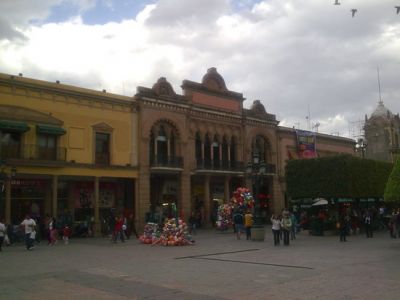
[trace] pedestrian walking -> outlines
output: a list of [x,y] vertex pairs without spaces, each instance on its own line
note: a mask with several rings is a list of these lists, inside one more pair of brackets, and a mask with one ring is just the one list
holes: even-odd
[[6,227],[4,223],[3,219],[0,219],[0,253],[2,250],[2,246],[5,238],[6,232]]
[[70,227],[66,224],[63,229],[63,240],[65,245],[69,244],[69,239],[71,235],[71,231]]
[[251,239],[251,230],[253,223],[253,216],[250,211],[251,210],[247,210],[247,211],[244,217],[244,223],[246,234],[246,239],[249,240]]
[[241,238],[241,234],[244,230],[243,229],[244,222],[244,218],[241,210],[237,210],[234,214],[233,217],[234,227],[236,232],[236,236],[238,240]]
[[290,219],[288,214],[286,212],[283,216],[281,223],[281,227],[283,232],[283,235],[284,245],[287,246],[289,245],[289,235],[292,227],[292,223]]
[[115,222],[115,224],[113,234],[113,242],[116,243],[117,243],[118,239],[122,240],[121,241],[121,242],[125,242],[123,231],[123,218],[121,217],[116,217]]
[[280,218],[276,215],[272,215],[271,219],[272,227],[272,231],[274,239],[274,245],[276,246],[280,244],[280,239],[281,223]]
[[365,216],[364,219],[365,228],[366,232],[366,236],[367,238],[371,238],[373,237],[372,220],[372,215],[371,211],[368,211]]
[[396,226],[397,216],[395,212],[392,212],[392,215],[389,220],[388,225],[391,239],[392,238],[396,238],[397,230]]
[[189,220],[189,224],[190,234],[195,235],[196,235],[197,220],[195,214],[195,212],[192,212],[190,216],[188,222]]
[[53,218],[51,217],[49,221],[49,229],[50,241],[49,245],[53,246],[53,245],[57,244],[57,235],[56,222],[55,218]]
[[291,211],[289,217],[290,219],[292,224],[290,234],[291,240],[292,240],[296,239],[297,223],[297,219],[294,213],[292,212]]
[[349,229],[350,223],[350,219],[348,215],[342,215],[339,222],[339,228],[340,238],[340,242],[344,242],[348,241],[346,239],[347,233]]
[[26,248],[27,250],[31,250],[34,248],[33,243],[35,236],[36,225],[35,221],[31,218],[29,214],[27,214],[25,218],[21,223],[20,226],[23,227],[25,235],[25,240]]

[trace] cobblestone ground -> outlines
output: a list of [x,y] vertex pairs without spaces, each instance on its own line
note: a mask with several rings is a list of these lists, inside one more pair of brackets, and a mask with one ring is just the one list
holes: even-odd
[[21,245],[5,247],[0,254],[0,299],[86,299],[272,299],[400,299],[400,239],[390,239],[387,232],[376,233],[372,239],[367,239],[364,235],[350,236],[347,243],[340,243],[337,236],[315,237],[302,232],[289,247],[273,247],[270,228],[267,228],[265,242],[255,242],[236,239],[232,233],[221,233],[211,230],[199,231],[196,237],[196,245],[183,247],[167,247],[142,245],[136,240],[129,240],[125,243],[113,244],[106,239],[73,239],[69,245],[59,244],[55,246],[37,245],[33,251],[28,251]]

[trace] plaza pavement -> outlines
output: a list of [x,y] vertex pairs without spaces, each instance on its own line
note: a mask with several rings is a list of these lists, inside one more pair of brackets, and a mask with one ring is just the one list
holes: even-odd
[[269,226],[267,228],[265,242],[248,241],[244,239],[236,240],[232,233],[221,233],[214,230],[198,230],[195,246],[174,247],[152,246],[140,244],[135,238],[123,243],[113,244],[102,238],[72,239],[68,246],[59,242],[57,246],[37,245],[33,251],[28,251],[21,245],[5,247],[0,254],[0,299],[27,299],[31,300],[48,299],[62,300],[67,299],[118,299],[247,299],[377,299],[381,300],[400,299],[400,239],[390,239],[387,232],[375,233],[374,238],[368,239],[363,235],[348,237],[348,242],[340,243],[337,236],[318,237],[300,233],[295,241],[288,247],[274,247]]

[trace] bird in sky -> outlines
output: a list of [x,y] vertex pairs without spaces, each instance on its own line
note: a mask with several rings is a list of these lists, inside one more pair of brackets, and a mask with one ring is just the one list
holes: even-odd
[[396,10],[396,13],[399,14],[400,12],[400,6],[395,6]]
[[334,6],[335,5],[340,5],[342,3],[339,3],[339,0],[335,0]]
[[356,12],[357,12],[357,9],[351,9],[352,17],[354,17]]

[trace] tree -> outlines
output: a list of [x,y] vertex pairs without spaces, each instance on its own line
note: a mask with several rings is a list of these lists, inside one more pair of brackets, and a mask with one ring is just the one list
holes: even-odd
[[359,158],[348,155],[339,155],[335,156],[304,160],[293,160],[288,162],[286,166],[286,173],[287,195],[293,199],[298,198],[315,198],[319,197],[330,198],[380,198],[383,196],[386,184],[390,173],[393,167],[392,163]]
[[400,159],[397,159],[394,165],[391,173],[389,176],[385,189],[384,194],[384,198],[385,202],[393,202],[397,204],[400,204]]

